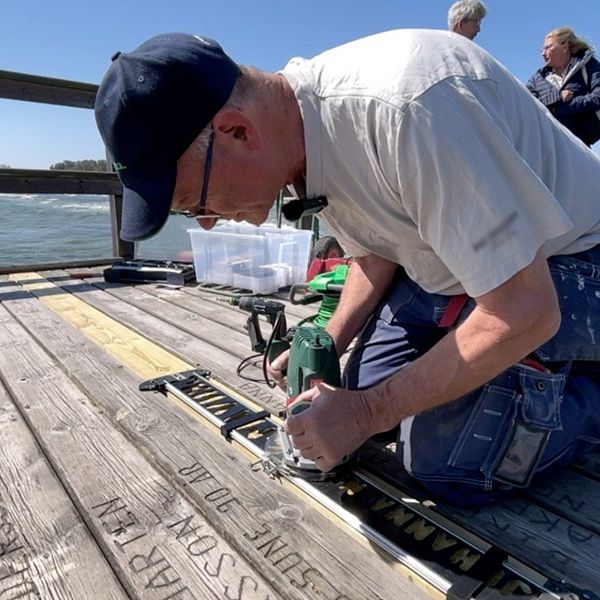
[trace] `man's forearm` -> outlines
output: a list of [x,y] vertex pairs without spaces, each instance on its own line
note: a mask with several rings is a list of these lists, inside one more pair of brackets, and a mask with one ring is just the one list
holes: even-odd
[[408,416],[417,414],[456,399],[479,387],[520,360],[543,342],[534,331],[517,334],[505,328],[504,324],[486,319],[484,327],[475,311],[461,326],[446,336],[427,353],[371,390],[376,401],[377,413],[382,421],[381,430],[389,429]]
[[339,304],[327,328],[328,333],[333,337],[338,354],[342,354],[370,315],[388,287],[397,268],[396,264],[375,255],[371,255],[364,257],[356,258],[352,261]]
[[479,387],[530,353],[554,334],[561,319],[553,285],[548,275],[545,261],[539,260],[497,290],[478,300],[478,305],[464,322],[425,354],[394,375],[368,391],[369,401],[378,430],[389,429],[408,416],[417,414],[456,399]]

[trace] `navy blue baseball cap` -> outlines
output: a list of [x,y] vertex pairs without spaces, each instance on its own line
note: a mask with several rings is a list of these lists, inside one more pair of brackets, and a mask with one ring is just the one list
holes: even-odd
[[113,165],[124,187],[122,220],[120,236],[123,240],[134,241],[145,239],[157,233],[167,220],[177,173],[177,161],[228,100],[240,72],[238,65],[229,58],[218,43],[208,38],[181,33],[159,35],[150,39],[130,53],[116,53],[96,95],[95,114],[100,133],[113,158]]

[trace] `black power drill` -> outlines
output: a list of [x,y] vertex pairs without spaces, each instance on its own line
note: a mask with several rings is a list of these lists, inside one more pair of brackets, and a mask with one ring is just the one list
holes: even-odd
[[[282,353],[290,347],[290,337],[293,333],[293,328],[288,332],[283,303],[265,298],[248,296],[242,296],[227,300],[229,303],[245,311],[250,313],[245,326],[250,338],[252,351],[265,355],[265,361],[263,361],[263,372],[265,380],[270,387],[275,387],[274,383],[270,382],[266,373],[266,359],[271,363]],[[272,329],[269,340],[265,341],[260,328],[259,315],[265,316]]]
[[[280,302],[259,297],[242,296],[229,302],[250,313],[246,325],[251,341],[252,349],[257,352],[266,354],[263,369],[267,384],[271,385],[266,374],[266,359],[271,363],[284,351],[291,348],[287,372],[288,383],[287,388],[288,399],[286,405],[289,414],[295,414],[308,407],[308,403],[291,407],[298,395],[318,383],[323,381],[335,386],[340,386],[340,368],[335,346],[330,336],[323,328],[310,325],[295,327],[288,330],[284,313],[285,305]],[[261,332],[258,320],[259,315],[264,315],[273,328],[269,341],[265,342]]]

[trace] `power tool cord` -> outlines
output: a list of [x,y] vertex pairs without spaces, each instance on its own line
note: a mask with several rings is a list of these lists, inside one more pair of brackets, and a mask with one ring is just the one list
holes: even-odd
[[[267,371],[267,364],[269,352],[276,334],[279,330],[280,324],[280,319],[283,318],[283,313],[279,313],[274,324],[264,352],[251,355],[243,359],[238,365],[236,369],[236,372],[239,377],[248,381],[259,383],[265,382],[269,388],[275,388],[278,384],[269,378]],[[260,379],[244,375],[243,372],[248,366],[254,366],[258,368],[256,363],[250,362],[261,357],[262,355],[262,366],[263,378]]]
[[247,357],[242,360],[238,365],[236,371],[237,375],[241,378],[247,381],[258,383],[262,383],[264,379],[260,378],[256,378],[243,374],[242,371],[249,366],[253,366],[259,368],[256,363],[250,362],[263,356],[261,352]]
[[269,378],[267,371],[267,365],[269,352],[276,335],[279,331],[280,321],[283,317],[283,311],[278,314],[274,324],[272,328],[271,334],[267,343],[263,357],[262,366],[264,380],[268,387],[272,389],[276,387],[277,383]]
[[310,319],[318,326],[324,328],[326,327],[333,315],[339,303],[340,298],[339,294],[332,296],[324,293],[317,314]]

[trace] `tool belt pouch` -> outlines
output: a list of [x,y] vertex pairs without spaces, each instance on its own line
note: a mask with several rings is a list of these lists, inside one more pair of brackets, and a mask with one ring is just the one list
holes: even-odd
[[561,373],[537,372],[519,366],[519,384],[521,393],[515,397],[515,410],[509,424],[505,440],[488,475],[496,482],[514,487],[527,487],[540,466],[551,432],[562,428],[560,416],[560,410],[568,365]]

